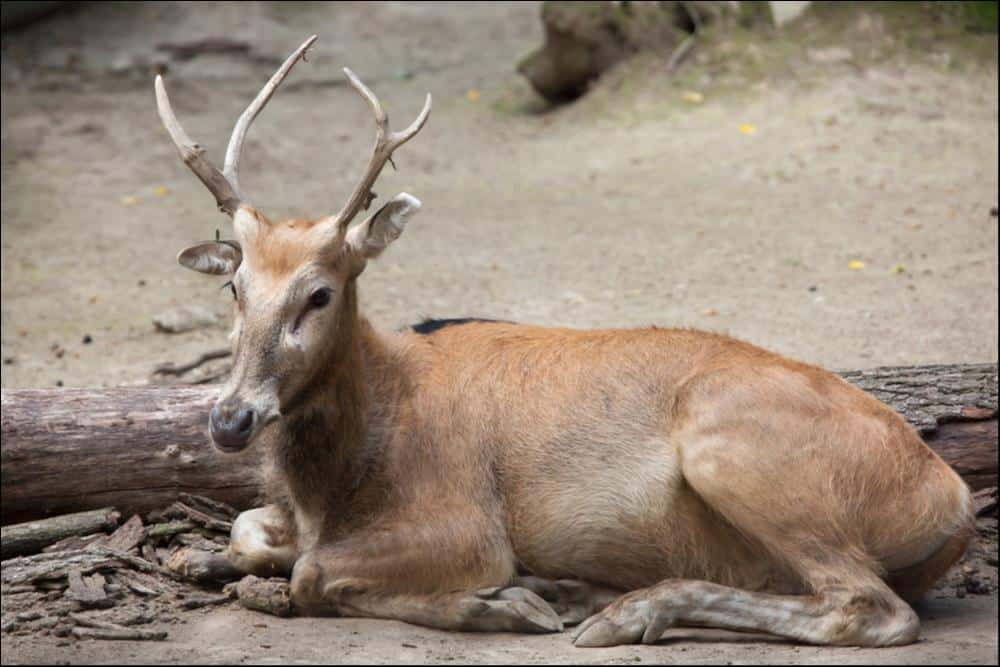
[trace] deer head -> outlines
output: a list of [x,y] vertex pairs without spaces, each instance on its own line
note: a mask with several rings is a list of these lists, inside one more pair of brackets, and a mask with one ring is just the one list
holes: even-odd
[[267,426],[296,405],[304,391],[344,353],[345,321],[355,313],[354,281],[368,262],[399,237],[409,217],[419,209],[421,202],[407,193],[398,194],[362,223],[350,228],[351,221],[375,199],[371,188],[392,153],[421,130],[431,110],[431,95],[413,124],[400,132],[390,132],[387,116],[375,94],[348,69],[343,69],[351,85],[370,105],[376,121],[376,140],[365,172],[339,213],[315,221],[295,220],[273,223],[250,204],[240,187],[238,173],[243,144],[249,127],[292,68],[316,40],[313,35],[284,62],[236,122],[226,153],[224,167],[221,172],[204,157],[204,149],[189,138],[175,117],[160,75],[154,80],[159,115],[184,161],[214,195],[219,209],[233,218],[235,241],[205,241],[184,250],[177,256],[180,264],[197,271],[217,275],[227,274],[235,305],[234,327],[230,336],[234,351],[234,367],[208,421],[214,445],[227,451],[241,451]]

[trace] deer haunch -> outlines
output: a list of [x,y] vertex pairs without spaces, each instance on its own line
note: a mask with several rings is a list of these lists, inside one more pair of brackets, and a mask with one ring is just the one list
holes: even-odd
[[653,640],[676,622],[759,630],[809,642],[877,646],[913,642],[918,631],[917,617],[898,593],[915,598],[961,555],[973,517],[968,488],[896,412],[832,374],[723,336],[684,330],[577,331],[478,321],[390,333],[377,333],[359,313],[356,283],[367,264],[398,238],[421,203],[408,194],[399,195],[350,230],[349,223],[375,196],[370,190],[385,163],[427,120],[431,98],[409,129],[392,133],[379,99],[347,69],[348,80],[373,109],[377,138],[366,171],[339,214],[326,218],[273,223],[246,201],[235,175],[248,126],[315,37],[290,57],[236,124],[222,173],[208,162],[174,117],[161,80],[156,85],[160,115],[184,159],[233,218],[236,241],[201,243],[180,253],[181,264],[208,274],[230,274],[235,307],[233,371],[208,419],[214,444],[227,451],[258,447],[273,505],[246,513],[234,525],[232,558],[245,569],[266,575],[290,571],[292,603],[302,612],[384,617],[455,630],[556,631],[589,615],[575,640],[582,646]]

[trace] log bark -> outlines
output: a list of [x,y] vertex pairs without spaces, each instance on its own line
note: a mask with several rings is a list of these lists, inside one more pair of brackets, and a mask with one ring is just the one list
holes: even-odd
[[[116,527],[120,515],[110,507],[64,515],[36,521],[32,521],[3,527],[0,533],[0,558],[5,559],[39,552],[45,547],[70,537],[86,536],[95,533],[108,531]],[[4,473],[3,483],[7,484],[7,477]]]
[[[104,389],[2,390],[2,486],[2,522],[9,523],[110,505],[127,514],[166,507],[186,493],[205,495],[240,509],[251,508],[258,496],[258,456],[253,447],[238,455],[222,454],[209,443],[206,431],[207,416],[219,389],[212,386],[190,387],[147,387]],[[842,376],[896,409],[920,431],[927,442],[976,489],[997,485],[997,363],[884,368],[841,372]]]
[[257,460],[252,447],[242,454],[223,454],[210,444],[207,434],[207,417],[218,392],[218,387],[146,387],[103,389],[2,389],[2,445],[0,451],[2,466],[2,520],[5,524],[111,505],[127,516],[165,507],[187,492],[205,495],[241,509],[250,508],[258,493]]

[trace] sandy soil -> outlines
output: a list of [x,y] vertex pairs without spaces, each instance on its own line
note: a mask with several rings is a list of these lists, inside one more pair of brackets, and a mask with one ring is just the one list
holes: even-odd
[[[156,117],[150,65],[164,59],[157,44],[223,35],[251,42],[253,55],[206,55],[185,62],[167,60],[167,85],[184,127],[220,160],[232,123],[278,61],[314,31],[322,39],[253,127],[242,171],[245,188],[269,216],[321,215],[338,209],[362,167],[372,135],[370,113],[337,73],[348,64],[376,89],[396,123],[408,122],[429,90],[436,98],[426,130],[397,155],[398,172],[385,172],[376,189],[384,198],[404,189],[422,198],[425,208],[399,243],[362,278],[363,309],[378,325],[395,328],[422,317],[475,315],[581,327],[659,325],[714,329],[829,368],[996,360],[998,339],[997,168],[997,69],[995,36],[968,37],[961,43],[912,41],[894,35],[878,17],[860,19],[832,38],[807,35],[746,45],[726,42],[701,49],[675,80],[654,59],[642,58],[613,72],[586,99],[548,111],[512,70],[517,58],[542,40],[537,5],[520,4],[386,4],[108,5],[94,3],[2,39],[2,383],[3,387],[145,384],[154,364],[187,360],[224,343],[230,298],[215,281],[179,268],[173,258],[183,246],[230,230],[208,195],[178,159]],[[660,647],[573,652],[565,637],[458,636],[383,621],[277,619],[217,610],[178,628],[169,643],[153,646],[42,643],[4,637],[4,661],[445,661],[996,662],[996,595],[986,598],[932,601],[924,614],[926,639],[916,646],[879,652],[818,649],[737,638],[716,643],[691,630]],[[175,304],[202,303],[220,315],[221,325],[177,336],[154,333],[151,318]],[[687,88],[705,95],[701,105],[682,101]]]
[[172,637],[166,642],[103,642],[3,637],[4,662],[29,662],[53,664],[128,662],[192,664],[218,663],[291,664],[353,663],[362,664],[480,663],[485,664],[850,664],[997,664],[997,601],[996,596],[971,599],[930,601],[922,611],[924,630],[920,642],[911,646],[885,649],[827,648],[794,645],[769,638],[718,631],[683,629],[669,630],[657,645],[588,649],[574,649],[567,635],[453,634],[385,620],[345,619],[281,619],[239,609],[191,612],[186,623],[170,627]]

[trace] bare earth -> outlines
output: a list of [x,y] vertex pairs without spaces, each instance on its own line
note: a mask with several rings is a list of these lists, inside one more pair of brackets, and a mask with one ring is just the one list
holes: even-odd
[[[224,35],[251,43],[253,56],[218,54],[167,63],[166,83],[184,127],[219,161],[234,120],[279,60],[313,32],[321,40],[253,127],[242,170],[244,187],[269,216],[320,216],[338,209],[363,166],[373,134],[369,110],[343,82],[338,69],[348,64],[377,91],[396,124],[407,123],[430,90],[435,104],[428,127],[396,157],[399,172],[386,171],[376,189],[383,199],[405,189],[423,200],[424,208],[401,241],[362,278],[363,308],[377,324],[392,329],[426,316],[483,316],[580,327],[664,325],[717,330],[831,369],[998,359],[997,223],[998,125],[996,37],[990,35],[992,56],[976,59],[952,43],[874,53],[889,42],[878,19],[859,21],[843,33],[844,44],[818,43],[789,50],[779,41],[699,50],[674,81],[648,56],[610,73],[591,95],[570,106],[548,112],[512,70],[517,59],[543,39],[535,3],[451,5],[262,3],[209,5],[88,5],[2,39],[2,383],[3,387],[143,384],[159,361],[186,361],[224,344],[230,297],[212,280],[177,267],[173,257],[185,244],[232,232],[199,182],[181,165],[155,114],[151,68],[157,44]],[[726,633],[676,629],[658,646],[575,651],[566,636],[458,635],[384,621],[341,619],[279,619],[232,609],[188,613],[166,643],[99,643],[4,635],[3,662],[688,662],[997,663],[997,597],[991,596],[931,599],[922,611],[925,633],[919,645],[878,651],[806,647]],[[201,303],[220,315],[220,325],[178,335],[155,333],[150,319],[173,305]],[[704,94],[701,105],[682,101],[683,89]]]

